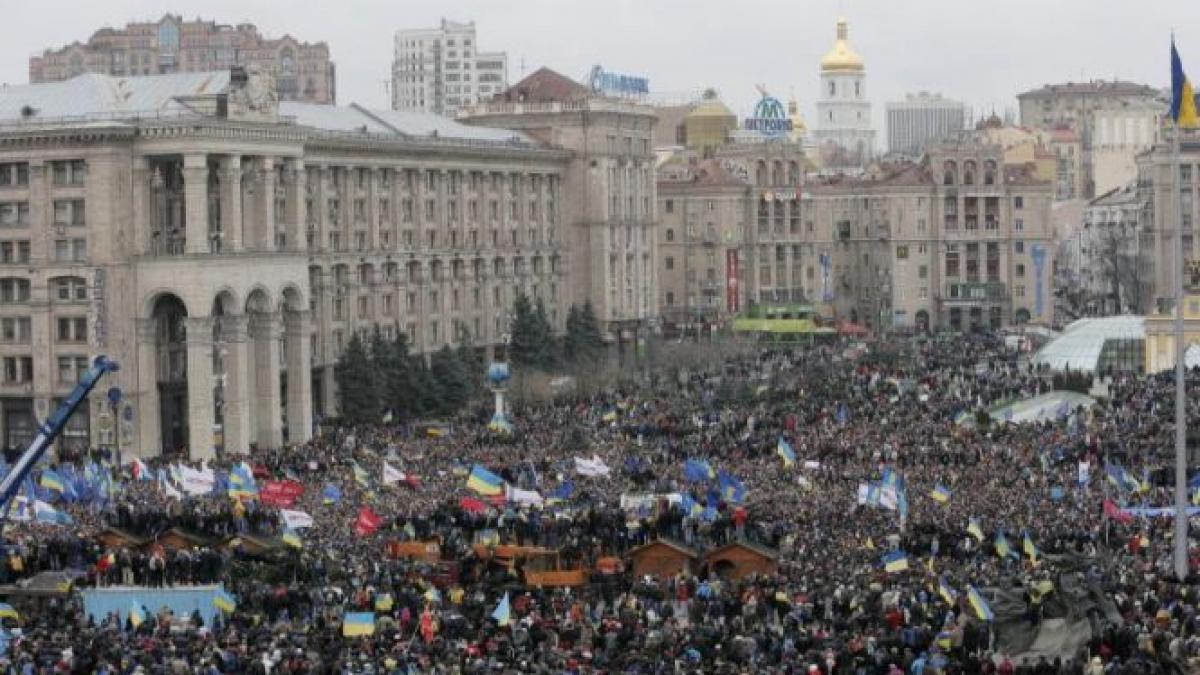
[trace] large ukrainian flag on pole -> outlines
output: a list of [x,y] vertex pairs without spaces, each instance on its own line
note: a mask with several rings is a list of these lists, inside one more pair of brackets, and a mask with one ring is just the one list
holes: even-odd
[[1171,47],[1171,76],[1172,88],[1171,117],[1177,128],[1195,128],[1200,127],[1200,118],[1197,114],[1195,102],[1195,93],[1191,84],[1184,73],[1181,61],[1172,36]]

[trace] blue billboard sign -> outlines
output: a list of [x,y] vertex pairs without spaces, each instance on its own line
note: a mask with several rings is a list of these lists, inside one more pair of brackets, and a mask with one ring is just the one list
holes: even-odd
[[765,93],[756,105],[752,117],[746,119],[744,125],[746,129],[760,132],[764,136],[775,137],[784,135],[793,131],[793,122],[788,116],[785,108],[779,100]]
[[607,72],[600,66],[596,64],[589,75],[589,85],[593,92],[599,94],[613,94],[625,96],[642,95],[649,93],[648,78]]

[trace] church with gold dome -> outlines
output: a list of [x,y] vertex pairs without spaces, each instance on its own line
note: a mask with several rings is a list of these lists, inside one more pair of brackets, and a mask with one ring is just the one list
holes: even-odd
[[833,168],[863,167],[875,157],[876,133],[872,126],[871,105],[867,96],[865,63],[863,59],[850,45],[848,35],[848,21],[841,17],[837,23],[836,40],[832,48],[820,61],[820,93],[816,104],[817,118],[812,132],[822,166]]

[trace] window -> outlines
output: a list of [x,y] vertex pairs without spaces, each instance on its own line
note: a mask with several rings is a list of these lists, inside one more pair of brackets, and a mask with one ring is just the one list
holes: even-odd
[[1024,264],[1016,264],[1015,267],[1015,275],[1020,278],[1025,276],[1025,268]]
[[54,241],[54,260],[57,262],[86,262],[86,240],[81,238],[76,239],[59,239]]
[[898,245],[896,248],[896,256],[897,260],[906,260],[908,257],[908,245]]
[[30,242],[26,240],[20,241],[8,241],[0,242],[0,262],[7,264],[13,264],[28,263],[30,259]]
[[675,302],[674,292],[667,291],[665,295],[665,302],[667,306],[674,306]]
[[57,320],[57,341],[62,342],[87,342],[87,319],[84,317],[59,317]]
[[918,274],[919,278],[924,279],[928,277],[928,265],[920,265],[918,269]]
[[665,213],[674,213],[674,207],[673,200],[667,199],[664,203]]
[[1020,254],[1024,253],[1024,241],[1015,241],[1014,244],[1014,249],[1015,253]]
[[86,356],[61,356],[57,358],[58,374],[58,383],[64,385],[73,385],[77,383],[79,379],[88,369],[88,360]]
[[7,228],[24,228],[29,226],[29,202],[0,202],[0,227]]
[[63,277],[53,280],[53,285],[55,289],[55,296],[58,301],[67,302],[77,302],[88,300],[86,284],[83,278],[77,277]]
[[919,298],[922,300],[928,300],[928,287],[920,287],[919,292]]
[[1017,297],[1022,298],[1026,297],[1026,287],[1023,285],[1015,285],[1015,293]]
[[674,232],[672,228],[667,228],[665,231],[665,235],[666,241],[670,242],[674,241]]
[[674,258],[669,256],[665,258],[665,269],[669,270],[673,270],[674,266]]
[[28,344],[31,340],[31,318],[27,317],[6,317],[0,320],[0,343],[7,344]]
[[28,279],[8,278],[0,279],[0,303],[9,303],[28,302],[30,294],[30,283]]
[[4,357],[4,382],[7,384],[22,384],[32,381],[33,377],[33,360],[31,356]]
[[1023,209],[1023,196],[1014,196],[1014,209]]
[[68,185],[83,185],[84,181],[85,167],[85,162],[82,160],[69,160],[67,161],[57,161],[51,162],[53,184],[61,186]]
[[85,223],[85,205],[83,199],[72,199],[68,200],[54,200],[53,204],[54,214],[54,224],[57,226],[83,226]]
[[28,186],[29,178],[28,167],[28,163],[24,162],[17,163],[0,163],[0,187],[23,187]]

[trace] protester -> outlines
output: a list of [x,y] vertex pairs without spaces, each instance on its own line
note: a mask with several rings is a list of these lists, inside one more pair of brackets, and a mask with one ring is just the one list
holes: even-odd
[[[1168,378],[1116,376],[1107,401],[1036,424],[1007,424],[975,414],[999,403],[1047,392],[1052,380],[989,337],[908,343],[856,357],[836,344],[715,364],[703,372],[665,372],[618,390],[512,410],[513,434],[497,434],[484,410],[463,414],[445,435],[423,436],[401,425],[328,429],[311,443],[200,464],[152,460],[114,470],[89,463],[46,467],[25,494],[52,507],[7,526],[9,548],[0,583],[19,583],[47,570],[80,570],[78,585],[165,587],[219,582],[237,604],[212,624],[149,607],[137,622],[131,612],[90,621],[77,597],[18,608],[19,620],[7,619],[6,672],[387,673],[937,673],[1166,673],[1195,666],[1200,649],[1195,578],[1179,583],[1171,572],[1171,520],[1131,518],[1119,506],[1170,505],[1171,390]],[[694,574],[656,580],[597,570],[602,558],[626,559],[633,548],[660,538],[676,539],[701,552],[742,539],[778,552],[779,573],[730,579],[702,566]],[[522,564],[487,559],[497,543],[554,549],[561,568],[593,571],[589,584],[570,588],[530,588],[521,582]],[[1065,653],[1033,653],[1033,640],[1015,636],[1059,629],[1064,596],[1090,587],[1087,609],[1069,610],[1083,632]],[[389,556],[391,541],[439,541],[440,563]],[[109,527],[148,543],[133,549],[107,549],[97,537]],[[250,539],[289,543],[265,554],[248,551]],[[165,546],[173,530],[197,538],[195,547]],[[297,512],[312,520],[293,532],[284,526]],[[281,508],[275,489],[303,489]]]

